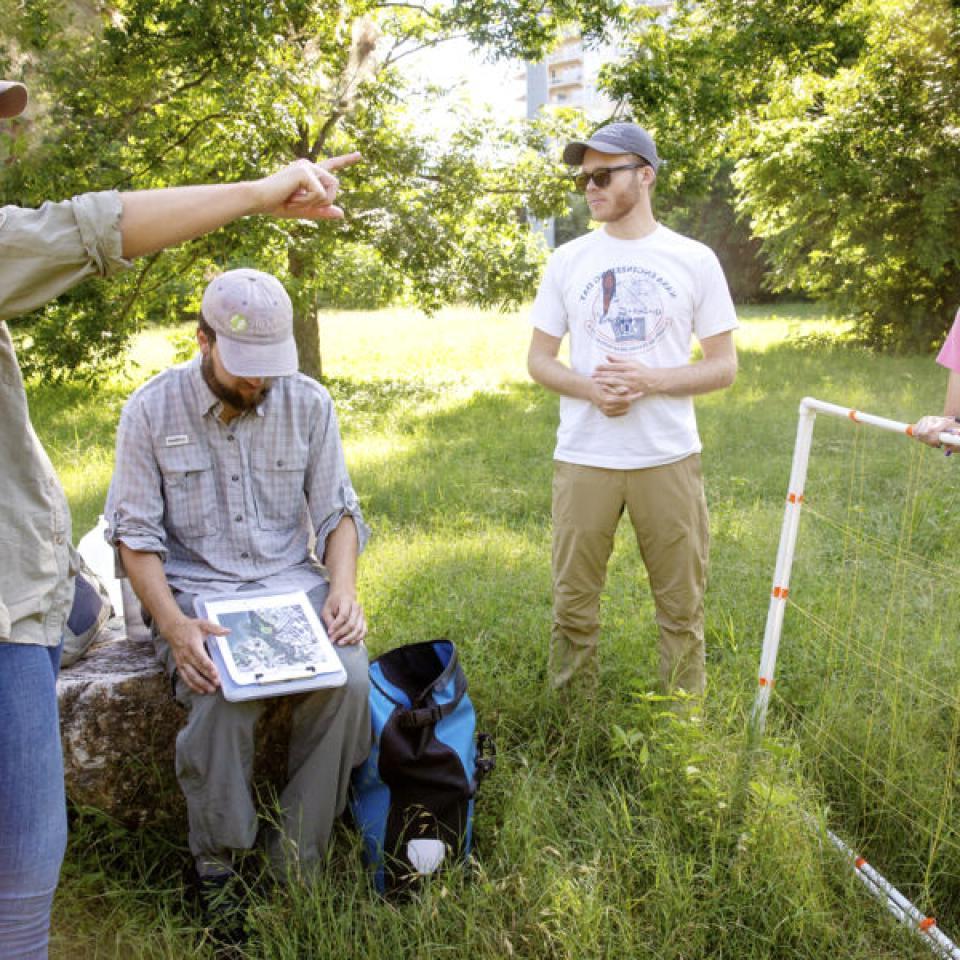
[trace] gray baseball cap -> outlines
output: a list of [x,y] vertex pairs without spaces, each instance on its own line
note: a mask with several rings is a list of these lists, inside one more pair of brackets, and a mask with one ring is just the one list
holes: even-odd
[[0,119],[6,119],[18,116],[26,107],[28,99],[27,89],[22,83],[10,81],[0,81]]
[[293,333],[293,310],[290,298],[280,281],[271,275],[250,268],[240,268],[220,274],[206,287],[201,304],[201,315],[216,333],[219,352],[224,368],[236,377],[276,377],[293,375],[298,369],[298,355]]
[[563,161],[570,165],[580,165],[588,148],[607,154],[633,154],[643,158],[656,172],[661,164],[653,138],[644,128],[632,123],[621,122],[607,125],[599,129],[587,141],[575,141],[567,144],[563,152]]

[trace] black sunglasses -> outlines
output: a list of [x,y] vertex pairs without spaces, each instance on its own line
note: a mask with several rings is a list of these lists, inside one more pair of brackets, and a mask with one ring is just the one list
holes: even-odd
[[573,182],[578,192],[584,192],[591,181],[599,188],[604,188],[609,185],[612,173],[617,171],[642,168],[649,165],[643,161],[611,167],[601,167],[589,172],[583,171],[573,176]]

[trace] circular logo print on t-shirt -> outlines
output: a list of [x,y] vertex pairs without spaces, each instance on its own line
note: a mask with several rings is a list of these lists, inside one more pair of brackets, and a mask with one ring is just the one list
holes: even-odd
[[659,284],[643,271],[635,267],[623,266],[606,270],[585,288],[582,299],[586,308],[586,331],[606,352],[627,354],[647,352],[662,338],[668,326],[668,318]]

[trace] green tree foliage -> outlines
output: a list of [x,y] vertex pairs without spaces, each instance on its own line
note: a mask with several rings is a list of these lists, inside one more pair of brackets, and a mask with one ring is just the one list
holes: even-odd
[[[744,302],[767,298],[762,282],[766,266],[744,216],[737,216],[731,178],[733,163],[727,131],[747,93],[730,83],[728,58],[717,36],[720,22],[699,5],[680,3],[669,21],[652,17],[649,11],[639,8],[631,31],[628,54],[621,63],[607,68],[604,81],[613,97],[628,104],[632,115],[655,133],[660,154],[666,159],[658,178],[655,207],[660,218],[670,226],[707,243],[718,253],[736,300]],[[725,44],[737,42],[738,32],[731,28],[723,32]]]
[[538,2],[483,0],[454,4],[396,4],[386,0],[236,0],[118,0],[103,13],[79,0],[0,0],[0,65],[30,81],[34,108],[0,135],[1,170],[3,200],[29,205],[91,189],[137,189],[193,182],[231,181],[255,177],[297,157],[319,158],[359,148],[365,161],[341,174],[347,219],[340,224],[279,222],[259,217],[228,227],[205,239],[139,262],[135,270],[111,285],[87,284],[35,315],[19,328],[34,348],[22,354],[27,372],[58,376],[96,373],[121,353],[131,332],[153,320],[169,320],[194,312],[206,278],[217,269],[252,264],[281,276],[294,300],[302,368],[316,374],[320,366],[316,310],[322,306],[374,306],[401,296],[429,311],[455,300],[486,306],[515,304],[532,290],[544,254],[536,237],[518,222],[518,209],[544,216],[565,210],[568,194],[548,145],[570,122],[561,118],[513,129],[484,118],[466,117],[450,143],[441,143],[416,125],[416,111],[423,103],[397,66],[412,51],[463,35],[504,55],[543,53],[564,20],[581,17],[596,36],[621,16],[619,3],[567,1],[545,17]]
[[960,249],[955,242],[960,216],[960,34],[956,4],[935,0],[705,0],[680,6],[671,28],[645,29],[646,51],[611,79],[614,91],[630,98],[636,113],[649,119],[682,174],[665,182],[666,190],[709,193],[725,166],[731,170],[737,206],[749,221],[772,268],[765,279],[773,290],[801,290],[831,302],[856,317],[860,333],[874,345],[928,348],[941,337],[960,298]]

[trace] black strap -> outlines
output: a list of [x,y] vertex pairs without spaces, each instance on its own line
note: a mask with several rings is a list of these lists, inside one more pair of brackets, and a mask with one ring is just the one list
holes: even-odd
[[496,765],[496,745],[491,735],[486,733],[478,733],[477,738],[476,779],[478,783],[493,771]]
[[461,697],[457,698],[449,703],[441,705],[433,704],[419,709],[398,709],[396,714],[398,726],[407,729],[434,726],[455,710],[459,704]]
[[[449,702],[439,705],[434,702],[429,702],[424,707],[416,708],[406,708],[400,707],[397,711],[397,721],[399,726],[403,728],[421,728],[435,725],[441,720],[455,711],[462,700],[467,688],[466,679],[461,669],[454,675],[455,685],[453,697]],[[428,700],[433,700],[431,695]]]

